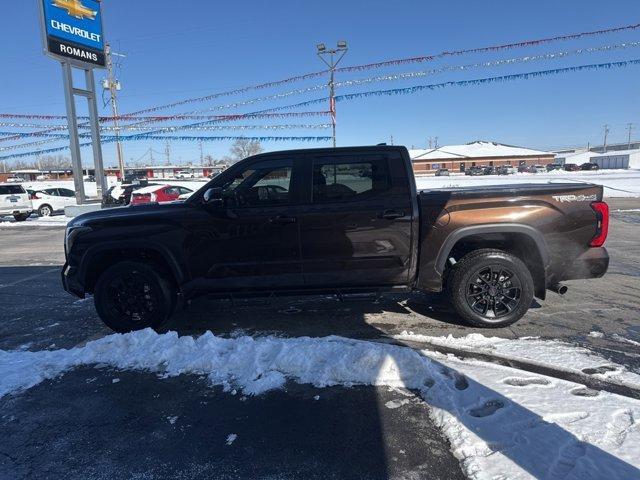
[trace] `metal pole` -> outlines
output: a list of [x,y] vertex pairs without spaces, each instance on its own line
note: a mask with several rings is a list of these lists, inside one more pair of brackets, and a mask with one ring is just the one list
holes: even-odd
[[333,147],[336,148],[336,116],[335,93],[334,79],[335,75],[335,66],[333,60],[333,55],[332,55],[330,79],[329,88],[330,86],[330,109],[332,121],[332,129]]
[[116,89],[117,85],[113,76],[113,68],[111,47],[107,44],[105,48],[109,87],[112,111],[113,121],[116,140],[116,148],[119,168],[121,180],[124,180],[125,172],[125,168],[122,147],[120,140],[119,130],[119,118],[116,94]]
[[72,69],[70,63],[62,62],[63,77],[65,94],[65,98],[70,146],[72,161],[76,200],[79,205],[85,204],[85,195],[80,150],[75,102],[73,87]]
[[102,198],[102,196],[107,190],[107,184],[104,172],[103,160],[100,137],[99,120],[96,99],[96,94],[94,74],[92,69],[86,69],[85,74],[87,89],[92,93],[91,97],[87,98],[89,110],[93,153],[98,198]]
[[609,132],[609,128],[608,124],[605,124],[604,127],[604,135],[603,152],[606,153],[607,153],[607,137]]

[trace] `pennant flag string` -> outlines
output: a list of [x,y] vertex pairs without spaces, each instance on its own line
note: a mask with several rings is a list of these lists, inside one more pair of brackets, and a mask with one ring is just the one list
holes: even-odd
[[375,96],[382,96],[412,94],[425,90],[433,90],[455,86],[460,86],[477,85],[542,77],[569,72],[575,72],[589,70],[595,70],[628,67],[626,66],[640,64],[640,59],[633,59],[624,61],[585,65],[547,70],[538,71],[470,80],[443,82],[438,84],[421,85],[404,88],[370,91],[336,96],[336,101],[342,101]]
[[[203,137],[195,136],[179,136],[175,137],[171,136],[158,136],[151,138],[157,140],[200,142],[213,141],[233,141],[241,139],[246,139],[251,141],[268,142],[274,141],[277,142],[287,141],[308,142],[326,142],[333,138],[329,136],[260,136],[256,137],[236,136],[218,136],[214,137],[208,136]],[[0,161],[5,161],[10,159],[21,158],[37,155],[44,155],[69,150],[70,147],[68,145],[49,149],[1,156]],[[145,140],[150,137],[144,135],[142,136],[134,136],[120,137],[120,141],[128,141]],[[110,136],[104,139],[103,143],[112,143],[116,141],[115,137]],[[91,142],[80,143],[80,147],[91,147]]]
[[[640,23],[617,27],[549,37],[539,39],[522,41],[513,43],[452,51],[444,51],[437,54],[389,60],[381,62],[341,67],[336,69],[336,72],[353,72],[406,64],[427,62],[446,57],[477,53],[491,52],[535,46],[561,41],[574,40],[583,38],[639,29]],[[206,102],[220,97],[244,93],[248,91],[274,87],[294,82],[317,78],[329,73],[328,69],[295,76],[284,79],[212,94],[178,101],[164,105],[156,106],[130,113],[129,115],[137,115],[175,107],[191,103]]]
[[360,85],[384,81],[392,81],[418,78],[453,71],[464,71],[477,68],[483,68],[526,63],[543,60],[554,60],[587,53],[605,52],[624,49],[640,47],[640,41],[634,42],[572,50],[573,51],[556,52],[547,54],[522,57],[475,63],[471,64],[447,66],[424,71],[410,72],[391,75],[385,75],[339,82],[335,83],[336,88],[349,86]]

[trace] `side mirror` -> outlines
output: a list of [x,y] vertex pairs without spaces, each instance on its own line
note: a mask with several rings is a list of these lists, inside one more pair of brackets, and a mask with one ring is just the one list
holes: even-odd
[[222,206],[224,202],[223,201],[223,189],[219,187],[214,187],[207,190],[204,194],[203,198],[205,203],[216,206]]

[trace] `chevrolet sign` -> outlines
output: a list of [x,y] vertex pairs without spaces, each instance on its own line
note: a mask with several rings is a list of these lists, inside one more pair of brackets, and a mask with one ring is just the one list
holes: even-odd
[[100,2],[96,0],[38,0],[42,7],[42,15],[45,53],[61,61],[68,61],[81,67],[89,68],[97,66],[105,67],[104,43]]

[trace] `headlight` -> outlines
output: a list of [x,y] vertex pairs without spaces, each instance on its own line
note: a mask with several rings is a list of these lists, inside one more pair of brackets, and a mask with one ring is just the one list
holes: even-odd
[[83,226],[71,226],[66,229],[65,236],[65,253],[68,254],[72,247],[75,240],[80,235],[89,232],[93,229],[91,227]]

